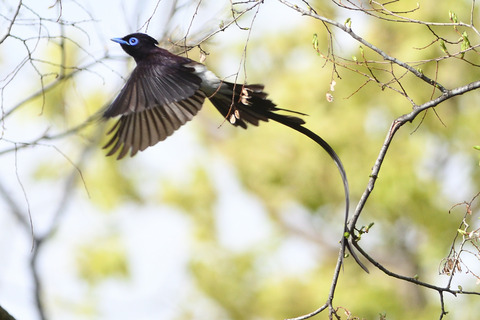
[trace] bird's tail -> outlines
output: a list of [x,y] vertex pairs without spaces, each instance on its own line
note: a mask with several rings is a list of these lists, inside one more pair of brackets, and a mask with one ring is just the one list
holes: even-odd
[[267,98],[267,93],[263,92],[264,86],[260,84],[254,84],[248,85],[236,84],[228,82],[222,82],[220,87],[209,99],[215,107],[232,125],[247,128],[247,123],[258,126],[260,121],[267,121],[271,119],[280,117],[285,122],[300,125],[306,123],[303,119],[293,116],[274,113],[277,111],[284,111],[305,116],[306,114],[285,109],[278,108],[272,101]]
[[267,121],[270,119],[289,127],[294,130],[308,137],[322,147],[330,156],[337,166],[343,182],[345,195],[345,217],[344,226],[345,234],[342,238],[342,248],[346,248],[352,255],[357,264],[368,273],[369,272],[365,265],[359,259],[348,240],[345,236],[348,230],[349,201],[349,188],[346,173],[341,160],[333,149],[326,141],[316,134],[302,125],[306,123],[303,119],[293,116],[276,113],[276,111],[284,111],[301,115],[307,115],[302,113],[285,109],[278,108],[272,101],[267,98],[267,93],[263,92],[264,86],[259,84],[245,85],[223,82],[215,94],[209,97],[210,101],[229,122],[234,125],[246,128],[248,123],[258,126],[259,121]]
[[344,167],[339,157],[331,146],[322,138],[301,124],[287,122],[276,114],[275,114],[270,118],[277,122],[281,123],[302,134],[314,141],[324,149],[329,155],[336,165],[341,176],[344,188],[345,197],[345,201],[344,234],[342,238],[341,245],[349,251],[356,262],[365,272],[369,273],[368,268],[361,262],[348,239],[353,239],[353,235],[348,235],[349,207],[350,202],[348,181]]

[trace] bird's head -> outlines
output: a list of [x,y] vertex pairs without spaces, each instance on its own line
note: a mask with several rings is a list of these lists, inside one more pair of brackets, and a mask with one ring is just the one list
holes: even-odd
[[114,38],[110,40],[119,43],[124,51],[131,56],[136,60],[137,60],[151,53],[158,43],[155,39],[146,34],[140,33],[134,33],[126,36],[122,38]]

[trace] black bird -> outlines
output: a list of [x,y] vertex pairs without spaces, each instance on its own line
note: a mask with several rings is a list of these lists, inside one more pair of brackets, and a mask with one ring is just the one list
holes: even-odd
[[[283,124],[307,136],[321,146],[331,157],[339,169],[343,182],[346,201],[345,224],[345,231],[348,231],[349,191],[347,177],[342,163],[338,156],[326,141],[303,126],[304,120],[294,116],[280,114],[276,111],[284,111],[301,115],[305,114],[276,107],[263,90],[265,86],[258,84],[249,85],[233,83],[222,80],[202,64],[185,57],[179,56],[157,46],[158,42],[154,38],[142,33],[134,33],[121,38],[113,38],[112,41],[119,43],[124,51],[135,59],[137,65],[122,90],[103,114],[104,119],[121,116],[108,134],[114,134],[104,148],[111,148],[107,155],[112,155],[119,151],[117,159],[121,159],[130,151],[131,156],[165,139],[181,126],[194,117],[203,105],[205,98],[209,99],[215,107],[232,125],[247,129],[247,123],[257,126],[260,121],[266,121],[270,119]],[[347,248],[360,266],[368,272],[366,268],[351,249],[349,242],[343,236],[341,248]]]
[[159,43],[153,38],[143,33],[134,33],[121,38],[115,38],[111,40],[119,43],[125,52],[132,56],[135,60],[137,65],[124,87],[114,101],[102,115],[106,118],[121,116],[109,133],[115,132],[105,148],[112,147],[107,155],[111,155],[119,150],[118,159],[122,158],[130,151],[131,156],[165,139],[181,126],[194,117],[203,105],[205,98],[209,99],[222,115],[233,125],[247,128],[247,123],[257,126],[260,120],[266,121],[270,118],[277,118],[292,124],[305,124],[303,120],[297,117],[273,113],[284,109],[277,108],[275,104],[267,98],[267,94],[263,90],[264,86],[256,84],[252,85],[236,84],[221,80],[203,65],[188,58],[175,55],[155,45]]

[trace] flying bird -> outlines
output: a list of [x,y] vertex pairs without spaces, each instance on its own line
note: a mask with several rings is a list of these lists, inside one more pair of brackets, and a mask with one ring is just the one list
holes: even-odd
[[[306,115],[295,111],[279,108],[268,98],[261,84],[243,84],[228,82],[221,79],[203,65],[186,57],[179,56],[157,46],[158,42],[148,35],[141,33],[134,33],[121,38],[113,38],[112,41],[119,43],[124,51],[135,59],[136,66],[123,88],[103,114],[103,118],[120,117],[108,133],[113,135],[104,147],[109,149],[108,156],[118,153],[117,159],[123,158],[130,152],[131,156],[165,139],[181,126],[192,119],[202,107],[205,99],[209,99],[215,108],[233,125],[246,129],[248,124],[258,126],[261,121],[275,120],[307,136],[321,146],[330,156],[337,166],[343,181],[346,202],[345,223],[345,231],[348,231],[349,192],[347,176],[340,158],[325,140],[303,126],[304,120],[291,114]],[[361,263],[351,248],[347,240],[344,236],[342,241],[359,265],[368,272],[367,268]],[[282,115],[279,111],[290,113]]]
[[111,148],[107,155],[112,155],[119,151],[117,158],[121,159],[130,152],[131,156],[165,139],[181,126],[194,117],[201,108],[207,97],[221,114],[233,125],[247,128],[247,123],[257,126],[259,122],[274,119],[293,124],[305,124],[304,120],[290,115],[282,115],[274,113],[281,110],[305,115],[297,112],[277,108],[264,91],[264,86],[257,84],[250,85],[231,83],[220,79],[203,65],[188,58],[179,56],[157,46],[158,42],[153,38],[143,33],[134,33],[121,38],[115,38],[111,40],[119,43],[125,52],[134,58],[137,65],[121,91],[104,113],[103,118],[121,116],[109,133],[114,133],[105,148]]

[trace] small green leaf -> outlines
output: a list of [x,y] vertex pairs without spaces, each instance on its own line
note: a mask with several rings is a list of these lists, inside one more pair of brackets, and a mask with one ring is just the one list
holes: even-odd
[[369,230],[374,226],[374,222],[371,222],[368,226],[366,230],[368,231]]
[[[470,42],[468,38],[468,35],[465,30],[462,34],[462,38],[463,40],[461,46],[461,50],[463,51],[468,50],[471,46]],[[461,56],[463,59],[464,53],[464,52],[462,52]]]
[[472,147],[477,150],[480,150],[480,145],[478,145],[476,146]]
[[439,44],[440,42],[440,46],[442,50],[442,51],[448,55],[449,55],[449,53],[446,47],[445,43],[443,39],[440,39]]
[[454,23],[458,23],[458,18],[456,14],[454,12],[450,11],[449,12],[449,19]]
[[347,18],[344,24],[346,26],[349,28],[351,28],[351,18]]
[[319,53],[319,47],[318,40],[318,36],[315,32],[313,35],[312,42],[312,44],[314,49],[317,53],[318,55]]

